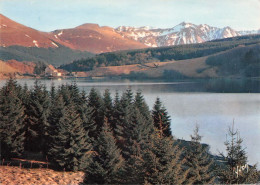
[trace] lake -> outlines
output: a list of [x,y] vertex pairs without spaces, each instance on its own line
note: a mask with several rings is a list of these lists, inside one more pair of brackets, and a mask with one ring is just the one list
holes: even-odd
[[[57,86],[75,81],[81,90],[84,90],[88,93],[92,87],[96,88],[102,93],[108,88],[113,96],[117,90],[120,94],[130,87],[135,92],[141,90],[151,110],[157,96],[160,97],[171,118],[171,128],[174,136],[181,139],[190,140],[190,134],[192,134],[196,123],[200,126],[200,133],[203,137],[202,142],[211,145],[210,151],[214,154],[218,154],[218,152],[225,152],[225,148],[224,144],[229,125],[230,127],[234,119],[235,124],[235,128],[239,130],[241,138],[244,138],[243,146],[245,147],[248,154],[249,163],[253,163],[260,162],[260,106],[259,81],[228,80],[186,81],[148,81],[114,80],[92,80],[81,78],[75,80],[65,79],[45,80],[41,80],[49,89],[52,83]],[[17,81],[21,84],[27,83],[28,86],[33,86],[34,80],[30,79],[21,79]],[[6,82],[2,80],[0,83],[0,87]]]

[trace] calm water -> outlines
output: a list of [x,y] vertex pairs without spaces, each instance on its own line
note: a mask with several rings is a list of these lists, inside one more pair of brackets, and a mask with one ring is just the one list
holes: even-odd
[[[144,81],[146,82],[124,80],[110,81],[98,81],[82,79],[77,79],[77,83],[79,87],[87,92],[93,87],[99,90],[103,93],[105,89],[110,89],[113,96],[117,90],[120,94],[130,87],[134,91],[141,90],[151,110],[157,96],[160,97],[163,103],[167,109],[171,117],[172,121],[171,127],[175,137],[190,140],[190,134],[192,134],[196,122],[200,127],[200,133],[203,135],[202,142],[211,145],[211,152],[214,154],[225,151],[224,143],[228,127],[232,125],[233,119],[235,120],[235,127],[240,131],[240,135],[244,140],[243,144],[248,154],[250,163],[260,162],[260,106],[259,81],[240,81],[236,82],[228,81],[190,81],[180,82],[158,81]],[[73,80],[41,80],[49,88],[53,82],[57,86],[62,84],[71,83]],[[21,84],[27,83],[28,86],[33,86],[34,80],[23,79],[17,81]],[[1,87],[5,81],[0,81]],[[242,92],[251,92],[249,93],[240,93]]]

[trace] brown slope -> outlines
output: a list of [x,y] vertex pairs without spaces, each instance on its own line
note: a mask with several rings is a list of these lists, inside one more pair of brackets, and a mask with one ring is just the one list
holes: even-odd
[[18,45],[28,47],[41,47],[45,48],[52,47],[58,47],[57,44],[58,40],[57,42],[54,38],[53,40],[53,35],[50,33],[41,32],[18,23],[0,14],[0,46],[4,46]]
[[133,39],[125,38],[123,37],[112,28],[108,27],[100,27],[99,25],[95,24],[85,24],[71,29],[55,30],[53,33],[55,38],[57,38],[66,43],[68,43],[74,47],[76,49],[89,51],[95,53],[99,53],[115,51],[122,50],[135,49],[146,48],[147,46],[137,41],[131,40]]
[[18,72],[18,70],[16,70],[16,69],[9,65],[5,62],[0,60],[0,73],[5,73],[3,74],[12,73]]
[[[10,75],[15,75],[17,79],[24,76],[22,75],[29,74],[33,75],[36,64],[32,62],[19,62],[15,60],[11,60],[5,61],[0,60],[0,79],[5,79],[10,77]],[[16,75],[17,73],[18,75],[18,76]]]
[[88,51],[96,53],[108,52],[112,51],[132,49],[146,48],[147,46],[137,41],[127,38],[122,37],[121,35],[115,32],[113,28],[105,27],[100,27],[94,24],[85,24],[81,26],[74,28],[70,29],[58,30],[49,33],[45,32],[41,32],[18,23],[0,14],[0,46],[4,46],[18,45],[28,47],[41,47],[45,48],[52,47],[59,47],[58,44],[66,46],[72,49],[78,49],[84,51]]

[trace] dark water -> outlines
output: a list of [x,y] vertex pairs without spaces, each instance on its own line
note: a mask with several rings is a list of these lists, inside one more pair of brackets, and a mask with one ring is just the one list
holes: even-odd
[[[175,137],[189,140],[196,123],[200,126],[200,132],[203,136],[202,141],[211,145],[211,152],[215,154],[225,150],[224,143],[228,127],[232,125],[233,119],[235,122],[235,126],[240,132],[241,137],[245,139],[243,143],[248,153],[250,163],[260,162],[260,93],[260,89],[259,80],[211,80],[181,81],[174,82],[166,81],[140,81],[118,80],[99,80],[77,79],[75,81],[81,89],[87,92],[93,87],[99,90],[102,94],[106,88],[110,90],[113,97],[116,91],[121,93],[130,87],[134,91],[141,90],[151,110],[155,100],[159,96],[167,109],[171,117],[172,121],[171,127]],[[56,86],[67,83],[70,84],[74,80],[68,79],[59,80],[41,80],[49,88],[53,82]],[[22,79],[17,81],[21,84],[27,83],[28,86],[33,86],[34,80],[30,79]],[[4,81],[0,81],[0,86],[4,85]]]

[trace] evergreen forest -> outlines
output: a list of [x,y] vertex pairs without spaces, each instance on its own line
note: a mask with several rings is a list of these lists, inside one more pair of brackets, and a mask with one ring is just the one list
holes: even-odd
[[68,84],[57,87],[53,85],[49,91],[41,82],[36,80],[32,88],[26,85],[20,86],[15,79],[10,78],[0,90],[0,122],[1,160],[10,160],[14,158],[23,158],[25,154],[29,152],[40,155],[49,162],[52,169],[63,171],[85,171],[84,184],[211,184],[215,183],[232,184],[242,183],[246,184],[259,182],[259,173],[254,165],[248,165],[246,170],[236,170],[247,163],[247,156],[238,133],[233,127],[229,129],[229,137],[225,143],[227,155],[223,154],[218,162],[209,152],[209,146],[201,143],[201,137],[198,126],[194,127],[194,132],[191,136],[191,141],[184,144],[174,137],[174,132],[170,127],[171,120],[166,109],[158,97],[151,110],[146,103],[141,92],[133,92],[130,88],[121,94],[117,93],[112,97],[109,90],[99,92],[93,88],[88,93],[80,91],[76,83]]

